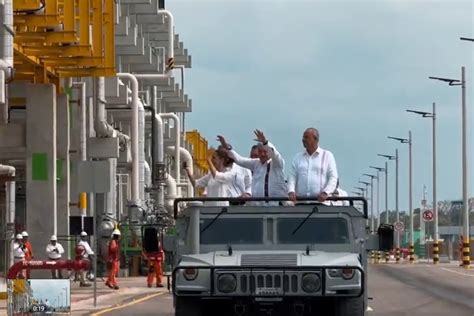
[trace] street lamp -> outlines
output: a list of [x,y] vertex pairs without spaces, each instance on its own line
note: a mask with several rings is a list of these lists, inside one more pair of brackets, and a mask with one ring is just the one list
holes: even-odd
[[409,139],[388,136],[388,138],[398,141],[403,144],[409,144],[409,202],[410,222],[410,243],[409,247],[410,251],[410,263],[414,263],[414,226],[413,219],[412,196],[412,135],[410,130],[409,133]]
[[[433,263],[438,265],[439,261],[439,235],[438,220],[437,197],[437,188],[436,165],[436,105],[433,101],[432,108],[433,106],[433,112],[427,112],[411,110],[406,110],[409,112],[421,115],[424,118],[432,118],[432,160],[433,176],[432,180],[433,182],[432,186],[433,186],[432,190],[434,222],[434,232],[433,255]],[[420,220],[422,220],[421,217],[420,215]]]
[[371,204],[371,230],[372,234],[375,230],[374,223],[374,202],[373,204],[374,198],[374,190],[373,181],[376,176],[371,174],[365,174],[365,173],[362,175],[370,177],[371,181],[370,183],[371,189],[371,198],[370,196]]
[[[386,158],[389,160],[395,160],[395,211],[396,215],[395,222],[399,222],[399,198],[398,189],[399,191],[398,180],[399,171],[398,164],[398,149],[396,149],[395,156],[384,154],[377,154],[378,156]],[[385,164],[385,168],[386,190],[386,204],[385,206],[387,211],[385,217],[386,223],[389,223],[388,202],[388,163],[386,160]],[[399,231],[395,231],[395,246],[396,250],[395,253],[396,263],[399,263],[400,257],[400,235]]]
[[470,242],[469,221],[468,189],[468,179],[467,134],[467,119],[466,96],[465,66],[461,67],[461,80],[436,77],[430,77],[428,78],[447,82],[451,86],[461,86],[462,102],[462,180],[463,202],[463,251],[463,266],[465,269],[469,269],[470,263],[470,250],[469,246]]
[[353,187],[358,190],[359,190],[360,195],[365,197],[365,189],[362,187]]
[[474,42],[474,38],[472,38],[460,37],[460,40],[462,40]]
[[[381,220],[380,217],[380,203],[379,184],[379,172],[384,171],[385,171],[385,169],[380,167],[372,166],[368,166],[371,168],[376,170],[377,172],[376,178],[377,180],[377,223],[376,227],[379,227],[380,225]],[[387,197],[387,195],[385,195],[385,200]]]

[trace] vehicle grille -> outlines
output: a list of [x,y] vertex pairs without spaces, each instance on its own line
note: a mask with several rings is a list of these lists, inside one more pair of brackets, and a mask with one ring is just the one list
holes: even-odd
[[264,254],[266,255],[258,254],[246,254],[241,256],[241,266],[250,266],[254,267],[269,266],[297,266],[297,254]]
[[255,294],[260,289],[272,289],[277,291],[277,293],[273,293],[273,295],[287,293],[298,293],[299,286],[298,285],[298,279],[299,279],[297,274],[284,274],[276,272],[275,273],[269,272],[254,273],[250,275],[240,275],[240,293],[250,293]]

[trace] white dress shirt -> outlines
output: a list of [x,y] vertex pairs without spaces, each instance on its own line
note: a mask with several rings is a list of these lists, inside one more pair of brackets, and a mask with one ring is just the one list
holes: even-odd
[[[285,162],[282,156],[269,141],[264,147],[271,158],[264,163],[263,163],[257,158],[249,158],[243,157],[233,150],[230,151],[230,155],[237,164],[252,171],[252,197],[287,197],[287,189],[284,172]],[[259,202],[254,204],[264,205],[266,202]],[[271,202],[272,205],[278,205],[278,202]]]
[[[60,259],[62,254],[64,253],[64,250],[61,244],[56,242],[55,246],[50,243],[47,245],[46,250],[49,259]],[[53,250],[57,249],[57,252]]]
[[88,242],[83,240],[82,240],[78,242],[78,245],[84,246],[85,252],[83,256],[84,258],[88,258],[90,255],[94,255],[94,253],[91,248]]
[[[217,172],[214,178],[211,173],[209,173],[199,179],[197,179],[195,184],[197,188],[198,187],[205,188],[207,193],[207,197],[230,197],[229,194],[230,190],[229,188],[233,180],[233,173],[227,170],[223,172]],[[206,202],[205,205],[210,206],[227,206],[230,204],[225,201],[219,201],[217,202]]]
[[252,176],[250,170],[242,167],[234,163],[230,171],[233,175],[232,182],[230,183],[228,196],[233,197],[240,197],[244,194],[252,195]]
[[17,242],[14,242],[13,250],[14,256],[15,259],[20,260],[25,258],[25,252],[21,247],[22,244]]
[[288,192],[295,192],[298,197],[302,197],[317,196],[323,192],[329,196],[336,188],[337,184],[338,174],[335,159],[331,152],[318,147],[318,149],[310,156],[306,150],[297,154],[294,158],[289,174],[288,181]]

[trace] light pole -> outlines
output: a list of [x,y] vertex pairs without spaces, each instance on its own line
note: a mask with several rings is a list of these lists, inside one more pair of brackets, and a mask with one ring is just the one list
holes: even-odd
[[362,187],[353,187],[358,190],[360,191],[358,192],[360,195],[365,197],[365,189]]
[[461,80],[436,77],[428,77],[431,79],[447,82],[451,86],[461,86],[462,110],[462,181],[463,203],[463,266],[465,269],[469,269],[470,263],[470,243],[469,220],[468,190],[468,175],[467,138],[467,119],[466,96],[465,66],[461,67]]
[[409,227],[410,241],[409,249],[410,251],[410,263],[414,263],[414,228],[413,213],[412,202],[413,198],[412,193],[412,135],[410,130],[408,139],[388,136],[390,137],[387,138],[391,139],[396,140],[404,144],[409,144],[409,203],[410,223]]
[[[368,201],[369,199],[368,194],[369,196],[368,188],[370,185],[370,183],[365,181],[360,181],[359,179],[359,183],[364,184],[365,186],[365,197]],[[367,224],[369,227],[370,229],[370,222],[367,218]],[[372,200],[369,201],[372,203]]]
[[437,186],[436,163],[436,105],[433,101],[432,108],[432,112],[427,112],[411,110],[406,110],[409,112],[421,115],[424,118],[432,118],[432,174],[433,172],[432,178],[433,183],[432,186],[432,199],[433,197],[432,205],[434,217],[434,232],[433,255],[433,264],[439,264],[439,228],[438,219],[437,196]]
[[[379,172],[384,171],[385,171],[385,169],[380,167],[372,166],[368,166],[371,168],[376,170],[377,172],[376,178],[377,180],[377,225],[375,226],[379,227],[381,222],[380,213],[380,206],[379,181]],[[385,196],[385,200],[387,198],[386,194]]]
[[474,42],[474,38],[472,38],[460,37],[460,40],[462,40]]
[[374,233],[375,229],[374,224],[374,188],[373,181],[376,176],[371,174],[365,174],[365,173],[362,175],[367,176],[371,179],[370,185],[371,187],[371,198],[370,196],[371,202],[371,233]]

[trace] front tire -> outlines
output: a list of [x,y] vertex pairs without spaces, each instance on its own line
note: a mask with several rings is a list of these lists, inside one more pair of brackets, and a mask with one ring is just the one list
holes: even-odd
[[193,298],[181,297],[176,297],[175,308],[175,316],[202,316],[201,308],[199,305],[199,301]]
[[365,315],[365,311],[364,296],[362,295],[359,297],[351,298],[353,297],[346,298],[342,298],[338,300],[337,300],[335,308],[335,315],[338,316],[350,315],[353,316],[363,316]]

